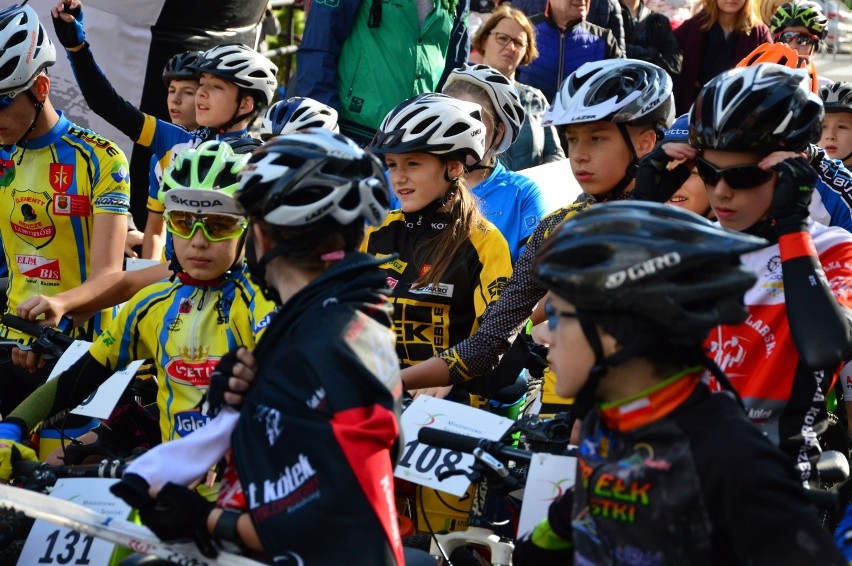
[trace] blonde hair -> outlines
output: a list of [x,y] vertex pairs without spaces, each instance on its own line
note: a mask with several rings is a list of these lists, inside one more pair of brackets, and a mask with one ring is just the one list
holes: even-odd
[[529,65],[532,61],[538,57],[539,53],[537,49],[534,27],[528,17],[521,11],[504,4],[495,9],[489,18],[478,30],[471,42],[471,47],[482,53],[486,41],[488,36],[499,23],[502,19],[512,19],[522,27],[527,37],[527,48],[518,66],[524,66]]
[[759,4],[759,12],[762,20],[765,24],[769,25],[771,18],[780,6],[790,0],[761,0]]
[[[758,24],[762,23],[757,11],[756,0],[745,0],[744,5],[738,13],[734,27],[734,32],[740,33],[744,35],[749,35]],[[700,29],[705,32],[719,21],[720,12],[718,6],[718,0],[702,0],[702,10],[706,16],[707,20]]]

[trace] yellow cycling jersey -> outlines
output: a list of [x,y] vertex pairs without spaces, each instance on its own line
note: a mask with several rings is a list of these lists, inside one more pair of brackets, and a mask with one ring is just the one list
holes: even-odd
[[[26,148],[16,147],[9,159],[0,159],[0,190],[5,198],[0,199],[0,234],[9,271],[9,280],[7,313],[14,313],[19,303],[32,296],[39,295],[52,296],[78,286],[89,277],[94,217],[99,214],[127,214],[129,209],[129,181],[127,159],[117,146],[93,132],[77,126],[60,114],[59,121],[48,133],[27,142]],[[86,335],[90,338],[109,323],[114,310],[108,309],[98,314],[85,326]],[[31,337],[1,326],[2,337],[28,341]]]
[[364,249],[380,258],[397,254],[397,257],[380,266],[392,291],[391,300],[394,304],[394,327],[397,337],[397,351],[402,367],[408,367],[431,357],[469,336],[478,329],[480,318],[488,306],[497,300],[512,271],[511,257],[506,240],[492,223],[484,221],[461,246],[440,282],[424,286],[415,283],[431,266],[428,260],[418,257],[417,244],[452,226],[453,221],[443,214],[437,214],[418,225],[418,214],[405,215],[401,210],[390,213],[383,225],[368,231]]
[[159,421],[163,442],[181,437],[206,424],[207,419],[201,412],[198,405],[210,382],[210,375],[222,356],[240,346],[253,348],[260,331],[268,325],[275,308],[274,303],[266,300],[242,268],[215,286],[184,284],[179,277],[172,281],[159,282],[142,290],[127,303],[113,322],[90,348],[89,353],[96,361],[106,367],[119,369],[136,359],[153,359],[157,368]]

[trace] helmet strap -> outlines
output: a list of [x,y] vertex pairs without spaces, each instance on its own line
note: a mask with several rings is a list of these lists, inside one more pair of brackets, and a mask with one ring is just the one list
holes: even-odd
[[35,108],[35,115],[31,124],[15,145],[20,146],[22,150],[17,162],[20,166],[27,148],[27,138],[35,129],[39,118],[43,110],[44,102],[39,100],[31,90],[27,89],[25,92],[32,102]]
[[639,160],[634,145],[627,129],[626,123],[616,123],[617,126],[624,140],[631,155],[631,161],[626,169],[625,174],[619,182],[607,193],[597,200],[604,202],[616,200],[621,200],[625,197],[624,192],[630,183],[634,181],[638,170]]
[[218,135],[226,134],[236,124],[243,120],[248,119],[252,116],[253,112],[239,114],[240,102],[244,96],[250,96],[241,86],[238,90],[236,101],[237,106],[231,118],[223,124],[215,128],[211,128],[211,130],[215,129]]

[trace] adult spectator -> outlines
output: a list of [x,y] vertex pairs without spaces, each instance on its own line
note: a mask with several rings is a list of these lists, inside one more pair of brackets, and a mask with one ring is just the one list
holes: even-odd
[[674,34],[683,52],[682,72],[675,80],[674,87],[676,114],[686,114],[702,86],[717,75],[732,68],[760,44],[772,41],[770,30],[761,20],[757,12],[755,0],[702,0],[700,11],[676,29]]
[[542,118],[548,106],[548,101],[540,90],[514,80],[518,65],[527,65],[539,56],[532,23],[522,11],[503,4],[493,12],[491,16],[477,32],[472,41],[472,47],[482,55],[483,63],[495,69],[512,81],[526,115],[517,138],[507,150],[498,157],[508,169],[516,171],[565,158],[556,130],[551,126],[542,126]]
[[344,0],[333,2],[314,2],[308,12],[303,39],[297,52],[296,94],[327,104],[338,111],[341,131],[362,145],[369,143],[386,114],[402,101],[422,93],[438,91],[451,70],[464,64],[469,54],[467,19],[469,0],[451,0],[436,3],[430,0],[394,3],[383,3],[377,0]]
[[586,21],[591,0],[549,0],[545,12],[532,18],[540,48],[540,56],[528,65],[519,68],[519,81],[541,90],[551,102],[564,79],[585,63],[606,59],[624,57],[623,51],[619,48],[612,32]]
[[[626,30],[623,20],[623,6],[616,0],[592,0],[587,18],[587,22],[609,29],[614,35],[620,49],[626,52]],[[530,17],[545,11],[547,0],[519,0],[510,4]]]
[[621,4],[626,40],[626,57],[634,59],[643,60],[657,65],[665,70],[673,78],[679,75],[681,71],[683,57],[681,49],[673,34],[669,19],[663,14],[649,9],[642,0],[621,0]]

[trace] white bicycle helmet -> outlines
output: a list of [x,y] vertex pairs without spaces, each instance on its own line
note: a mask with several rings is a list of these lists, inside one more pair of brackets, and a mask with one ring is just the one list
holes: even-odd
[[439,93],[426,93],[404,101],[391,111],[384,119],[369,147],[374,153],[384,154],[416,153],[421,152],[439,155],[457,154],[466,155],[475,163],[481,161],[485,150],[485,127],[482,122],[480,105],[464,101]]
[[33,8],[27,5],[10,7],[0,11],[0,74],[0,93],[13,96],[28,89],[41,71],[56,62],[56,50]]
[[329,218],[344,226],[365,220],[373,225],[381,225],[389,211],[389,191],[381,164],[376,158],[342,135],[321,128],[313,128],[272,139],[252,156],[240,175],[240,187],[235,197],[247,214],[279,227],[307,227]]
[[337,124],[338,114],[335,109],[311,98],[303,97],[292,97],[285,100],[279,101],[270,106],[265,112],[259,132],[261,138],[265,141],[274,136],[283,135],[310,128],[321,128],[336,132],[340,131]]
[[260,104],[267,105],[271,103],[277,84],[276,74],[278,69],[269,59],[245,45],[232,43],[217,46],[208,50],[194,63],[186,67],[215,76],[231,82],[255,96]]
[[631,59],[610,59],[584,64],[564,81],[552,105],[545,114],[542,124],[558,126],[606,120],[616,123],[631,125],[652,125],[661,133],[671,125],[674,119],[673,84],[669,75],[661,68],[650,63]]
[[497,117],[504,126],[505,134],[496,152],[501,153],[507,150],[517,138],[525,118],[525,112],[513,85],[503,74],[487,65],[481,64],[475,65],[469,65],[453,70],[447,79],[443,89],[444,93],[454,82],[467,82],[482,88],[488,95],[497,114]]
[[834,113],[843,112],[852,113],[852,83],[846,82],[834,82],[821,88],[819,94],[823,101],[824,107],[826,113]]

